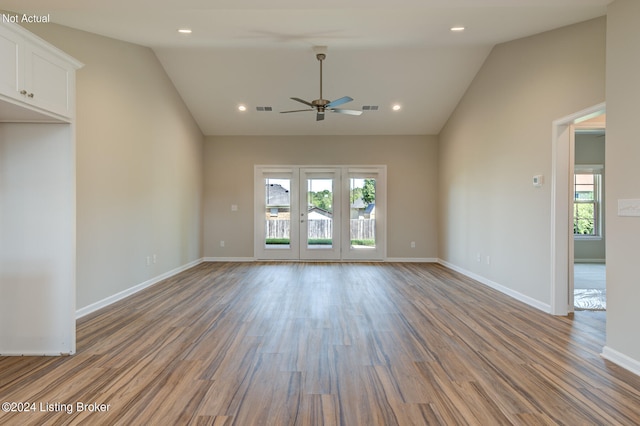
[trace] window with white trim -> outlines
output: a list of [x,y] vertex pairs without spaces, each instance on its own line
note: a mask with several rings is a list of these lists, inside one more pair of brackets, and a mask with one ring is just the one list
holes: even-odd
[[602,166],[577,166],[575,167],[574,180],[574,237],[579,238],[588,238],[601,237],[602,225],[601,221],[602,205],[601,201],[602,195]]

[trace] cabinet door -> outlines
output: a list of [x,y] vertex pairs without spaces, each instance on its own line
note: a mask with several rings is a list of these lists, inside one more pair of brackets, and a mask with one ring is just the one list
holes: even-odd
[[22,85],[21,64],[20,64],[22,48],[21,49],[22,39],[12,32],[7,31],[5,27],[0,26],[0,94],[2,94],[17,99],[24,100],[19,91]]
[[43,109],[68,117],[72,116],[73,106],[74,69],[58,57],[49,52],[32,45],[27,45],[25,49],[25,87],[27,91],[27,102]]

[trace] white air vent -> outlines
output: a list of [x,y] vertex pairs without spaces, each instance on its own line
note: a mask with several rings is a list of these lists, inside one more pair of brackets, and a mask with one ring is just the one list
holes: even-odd
[[377,111],[379,107],[376,105],[366,105],[362,107],[363,112],[364,111]]
[[273,111],[273,108],[269,106],[259,106],[255,108],[257,109],[255,110],[263,112],[268,112]]

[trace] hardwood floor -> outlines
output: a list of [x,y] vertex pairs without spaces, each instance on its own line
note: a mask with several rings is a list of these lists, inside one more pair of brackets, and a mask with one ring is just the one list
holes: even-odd
[[66,358],[0,357],[0,402],[36,403],[34,412],[0,412],[0,424],[87,424],[160,425],[175,424],[214,425],[415,425],[588,424],[625,425],[640,424],[640,378],[598,356],[605,343],[603,312],[579,312],[574,319],[547,315],[441,266],[431,264],[205,263],[77,321],[78,354]]

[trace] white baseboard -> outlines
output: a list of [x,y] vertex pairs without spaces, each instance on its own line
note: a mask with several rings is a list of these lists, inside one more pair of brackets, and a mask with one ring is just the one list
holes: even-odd
[[435,258],[386,258],[385,261],[386,262],[410,263],[437,263],[439,259]]
[[258,260],[252,257],[207,257],[203,258],[204,263],[205,262],[256,262],[254,261]]
[[551,313],[551,306],[518,292],[503,285],[497,283],[486,278],[464,269],[439,258],[438,263],[446,267],[462,274],[496,290],[528,305],[547,313]]
[[144,282],[122,291],[85,307],[76,310],[76,319],[78,319],[89,314],[114,303],[155,284],[193,267],[203,262],[203,258],[201,258],[169,271],[165,273]]
[[[250,257],[207,257],[203,258],[203,262],[252,262],[259,261],[258,259]],[[438,263],[438,258],[387,258],[382,261],[387,262],[410,263]],[[337,260],[333,262],[370,262],[371,260],[346,259],[344,260]],[[301,260],[272,260],[274,261],[299,262]],[[326,260],[317,260],[320,262],[326,262]],[[308,260],[302,260],[302,262],[308,262]]]
[[634,359],[607,346],[605,346],[602,351],[601,356],[605,359],[610,361],[631,372],[636,375],[640,376],[640,361]]
[[34,357],[38,356],[47,357],[63,357],[73,355],[76,353],[74,352],[69,353],[51,352],[47,352],[15,351],[5,351],[0,354],[1,357],[9,356],[16,357],[22,356],[20,357],[28,357],[26,356]]

